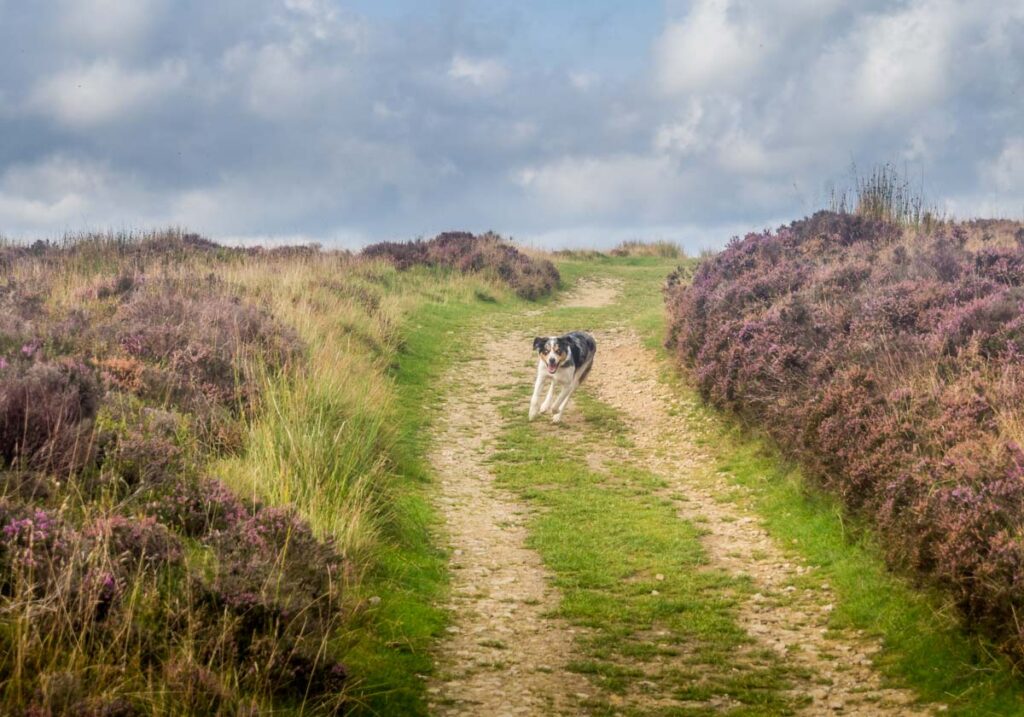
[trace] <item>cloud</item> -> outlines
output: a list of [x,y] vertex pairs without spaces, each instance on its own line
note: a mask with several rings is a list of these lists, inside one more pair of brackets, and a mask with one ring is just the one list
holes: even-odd
[[[39,230],[70,231],[93,228],[108,228],[126,219],[130,224],[145,217],[147,207],[138,201],[138,194],[131,186],[130,178],[116,176],[106,165],[55,153],[36,162],[10,165],[0,175],[0,214],[7,232],[36,234]],[[132,209],[116,209],[114,202],[132,201]]]
[[736,23],[731,16],[729,0],[697,0],[686,17],[667,26],[658,39],[655,48],[657,83],[661,90],[670,94],[677,94],[731,88],[742,84],[757,66],[764,43],[764,38],[757,27]]
[[887,116],[912,112],[941,100],[949,89],[951,72],[951,43],[960,15],[956,3],[939,0],[913,4],[897,13],[869,17],[860,29],[856,43],[861,58],[855,77],[856,107],[870,115]]
[[122,52],[135,49],[144,42],[151,31],[161,21],[166,5],[165,0],[61,0],[58,24],[63,40],[74,45],[105,53]]
[[461,54],[457,54],[452,58],[447,75],[455,80],[470,84],[480,89],[493,90],[499,89],[505,82],[508,76],[508,71],[502,63],[494,59],[487,58],[475,59]]
[[660,125],[655,131],[654,140],[654,147],[658,152],[670,153],[677,156],[685,156],[702,150],[707,143],[701,131],[701,124],[704,117],[704,105],[694,97],[683,111],[678,119],[672,122]]
[[[1008,193],[1019,192],[1024,185],[1024,136],[1015,136],[1007,139],[1001,151],[994,161],[982,167],[981,173],[987,184],[999,193]],[[1020,205],[1024,210],[1024,200]]]
[[685,191],[686,181],[677,172],[674,164],[668,158],[629,154],[611,156],[565,157],[540,166],[522,169],[516,175],[516,182],[549,211],[572,216],[614,216],[626,208],[636,215],[659,215],[675,196]]
[[568,75],[569,82],[575,89],[582,92],[586,92],[598,86],[600,82],[600,77],[596,73],[581,71],[570,71]]
[[91,0],[20,3],[0,1],[0,133],[0,231],[42,234],[73,228],[178,223],[220,237],[295,236],[340,241],[406,237],[461,226],[553,240],[556,235],[620,237],[680,230],[693,238],[790,219],[821,206],[827,181],[844,177],[851,160],[864,169],[883,161],[909,162],[915,176],[924,175],[929,199],[963,213],[1024,206],[1019,118],[1024,115],[1024,11],[1022,3],[903,0],[695,0],[667,17],[653,5],[611,15],[599,2],[537,8],[520,4],[445,3],[429,12],[420,4],[343,3],[337,0]]
[[151,69],[125,69],[117,60],[105,59],[62,71],[52,76],[42,79],[31,94],[28,105],[33,111],[50,116],[68,127],[84,129],[115,122],[127,123],[135,119],[135,113],[149,108],[170,95],[183,84],[187,73],[184,62],[170,59]]
[[223,65],[227,72],[239,85],[248,107],[258,116],[269,119],[292,120],[321,98],[338,92],[348,75],[345,67],[335,64],[319,65],[312,61],[304,48],[282,43],[269,43],[260,47],[242,45],[231,48],[224,56]]

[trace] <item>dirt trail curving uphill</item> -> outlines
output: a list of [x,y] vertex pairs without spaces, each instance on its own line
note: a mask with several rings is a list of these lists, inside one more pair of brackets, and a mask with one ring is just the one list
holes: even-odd
[[613,304],[621,292],[622,286],[621,282],[613,279],[598,279],[584,278],[579,281],[570,293],[565,296],[559,305],[564,308],[599,308]]
[[[511,382],[530,383],[533,374],[524,358],[529,336],[513,334],[510,338],[484,337],[484,354],[492,359],[468,367],[464,364],[447,377],[448,396],[431,460],[440,478],[440,500],[452,552],[452,626],[438,653],[438,674],[428,688],[433,715],[586,715],[589,699],[600,687],[566,668],[575,658],[577,629],[553,617],[560,599],[539,556],[526,547],[528,509],[494,484],[487,462],[503,420],[496,404]],[[791,693],[806,715],[923,715],[931,712],[916,703],[913,692],[887,687],[870,659],[881,646],[859,634],[838,634],[826,628],[832,603],[828,586],[819,581],[816,589],[797,588],[793,582],[814,573],[772,540],[752,512],[719,498],[736,489],[714,474],[713,459],[697,446],[697,434],[679,405],[685,400],[659,381],[660,364],[632,330],[620,327],[594,332],[599,344],[597,362],[586,389],[620,412],[630,429],[628,456],[621,445],[597,446],[590,459],[596,471],[604,461],[630,461],[660,476],[669,486],[659,493],[674,505],[680,517],[700,524],[707,532],[703,539],[712,568],[751,579],[757,592],[740,610],[736,620],[754,641],[754,648],[771,650],[800,669]],[[627,714],[726,713],[740,704],[684,701],[672,692],[641,695],[629,688],[612,699]],[[559,307],[598,307],[613,305],[622,291],[619,282],[583,280]],[[583,429],[570,407],[569,431]],[[732,670],[743,670],[742,660]]]

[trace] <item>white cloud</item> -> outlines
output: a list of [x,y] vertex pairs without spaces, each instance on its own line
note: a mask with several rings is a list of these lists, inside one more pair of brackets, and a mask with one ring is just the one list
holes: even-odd
[[347,68],[340,64],[315,62],[303,47],[282,43],[269,43],[259,47],[241,45],[230,49],[224,56],[223,63],[226,70],[241,86],[248,108],[257,115],[268,119],[293,120],[319,98],[334,95],[347,77]]
[[701,150],[706,143],[701,131],[701,123],[704,117],[704,105],[696,98],[692,98],[681,117],[673,122],[660,125],[655,132],[654,145],[655,149],[661,152],[669,153],[679,156],[685,156]]
[[125,122],[135,119],[135,113],[147,109],[177,90],[185,81],[188,72],[183,61],[169,59],[153,69],[126,69],[116,60],[106,59],[66,70],[41,81],[31,93],[28,106],[37,112],[49,115],[67,126],[84,129],[115,122]]
[[736,23],[730,16],[730,0],[697,0],[686,17],[667,26],[655,44],[656,79],[660,89],[669,94],[718,90],[737,86],[743,83],[755,68],[760,58],[765,41],[759,29],[753,25]]
[[[11,165],[0,177],[0,224],[6,231],[16,234],[20,232],[36,233],[57,228],[74,230],[95,227],[97,220],[107,226],[118,219],[115,215],[119,201],[130,202],[138,197],[127,178],[115,176],[104,164],[77,159],[57,154],[33,163]],[[133,201],[129,211],[140,210],[145,213],[146,208]]]
[[52,231],[52,227],[67,226],[80,218],[87,205],[86,200],[81,196],[74,194],[65,195],[51,202],[33,199],[0,191],[0,216],[3,220],[8,232],[13,227],[16,233],[27,229],[44,228]]
[[494,59],[486,58],[471,58],[461,54],[456,54],[451,60],[447,74],[450,78],[467,83],[481,89],[490,90],[499,89],[506,81],[508,77],[508,71],[502,63]]
[[927,0],[912,5],[898,13],[868,17],[860,29],[859,36],[861,59],[854,78],[857,108],[871,115],[894,115],[925,109],[944,97],[949,88],[951,44],[958,17],[957,5],[945,0]]
[[596,87],[600,82],[600,76],[594,73],[582,71],[572,71],[567,74],[570,83],[575,89],[581,92],[586,92]]
[[566,157],[540,166],[523,169],[514,175],[514,180],[537,202],[555,213],[569,215],[583,213],[605,216],[612,216],[626,209],[636,214],[657,214],[670,205],[672,198],[685,191],[687,183],[677,172],[675,166],[668,158],[631,154],[621,154],[612,156]]

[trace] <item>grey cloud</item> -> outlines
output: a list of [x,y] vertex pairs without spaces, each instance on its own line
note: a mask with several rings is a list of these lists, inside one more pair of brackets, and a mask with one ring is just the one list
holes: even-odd
[[[390,18],[361,16],[330,0],[181,0],[83,0],[40,4],[0,2],[0,233],[28,236],[75,228],[180,223],[222,237],[290,235],[348,242],[417,235],[447,228],[494,229],[550,243],[650,234],[703,244],[740,226],[756,228],[812,210],[821,202],[824,186],[850,164],[905,159],[935,199],[961,213],[1024,208],[1021,174],[1024,106],[1024,3],[931,1],[865,3],[697,0],[653,29],[642,45],[617,50],[629,72],[611,72],[592,44],[568,39],[563,52],[537,56],[537,32],[517,8],[442,2],[432,7],[416,4]],[[621,17],[581,9],[571,21],[619,22]]]

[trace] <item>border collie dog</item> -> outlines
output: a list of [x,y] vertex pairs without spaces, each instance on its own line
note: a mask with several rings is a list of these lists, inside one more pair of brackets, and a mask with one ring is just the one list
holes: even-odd
[[[534,339],[533,346],[538,355],[537,375],[529,411],[529,419],[533,420],[539,413],[552,412],[552,422],[560,422],[563,411],[570,397],[590,372],[596,351],[596,342],[588,332],[575,331],[564,335],[555,337],[538,337]],[[551,384],[546,397],[541,404],[541,396],[544,382],[547,377],[551,377]],[[560,390],[555,398],[556,386]]]

